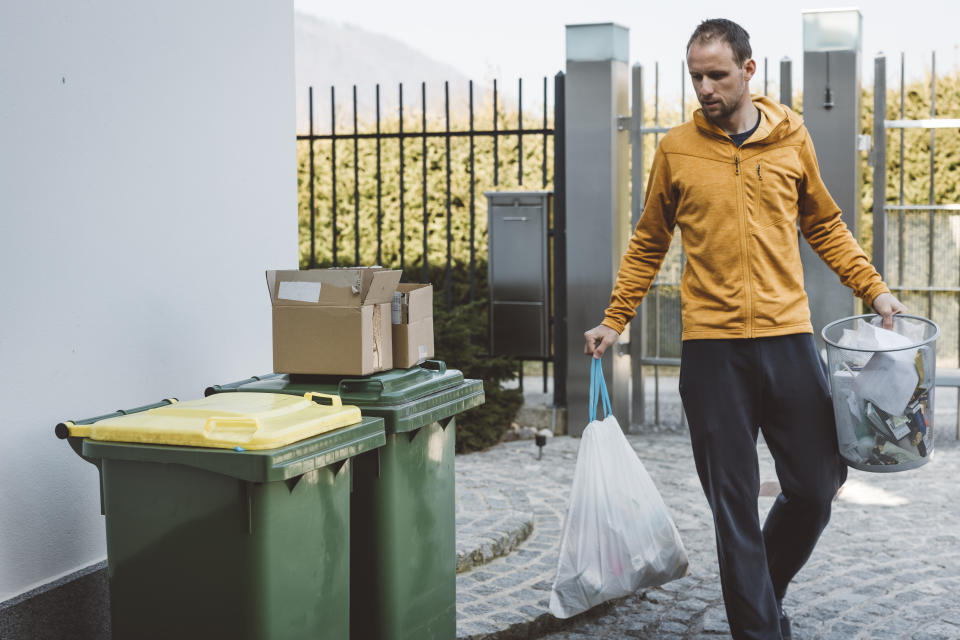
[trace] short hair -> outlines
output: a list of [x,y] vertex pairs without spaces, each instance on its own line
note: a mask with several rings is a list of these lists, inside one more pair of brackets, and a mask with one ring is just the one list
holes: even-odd
[[733,52],[734,58],[738,66],[753,56],[748,32],[735,22],[725,19],[708,19],[700,23],[691,36],[687,45],[687,52],[695,42],[708,42],[718,37],[729,44]]

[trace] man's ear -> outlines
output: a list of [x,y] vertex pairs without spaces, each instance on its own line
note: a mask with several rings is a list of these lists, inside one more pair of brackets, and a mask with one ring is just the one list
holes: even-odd
[[745,61],[742,67],[744,71],[747,82],[752,78],[756,71],[756,64],[755,60],[751,58]]

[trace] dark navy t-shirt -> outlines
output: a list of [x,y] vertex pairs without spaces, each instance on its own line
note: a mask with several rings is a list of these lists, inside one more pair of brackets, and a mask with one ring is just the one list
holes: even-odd
[[735,134],[728,134],[731,139],[738,148],[755,132],[759,125],[761,120],[760,114],[758,111],[758,117],[754,126],[747,131]]

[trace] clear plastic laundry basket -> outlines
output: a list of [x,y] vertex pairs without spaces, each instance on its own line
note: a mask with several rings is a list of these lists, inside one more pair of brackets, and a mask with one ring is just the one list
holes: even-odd
[[909,470],[926,464],[932,457],[934,445],[934,401],[936,358],[936,341],[941,330],[932,320],[916,316],[896,315],[893,330],[882,329],[880,316],[871,314],[845,318],[828,324],[821,332],[827,346],[828,372],[832,394],[840,454],[851,467],[868,472],[889,472]]

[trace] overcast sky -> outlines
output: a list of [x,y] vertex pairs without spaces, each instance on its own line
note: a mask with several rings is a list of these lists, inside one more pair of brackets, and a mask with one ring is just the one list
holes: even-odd
[[800,88],[802,54],[802,11],[829,8],[859,8],[863,16],[863,82],[872,84],[873,56],[881,50],[888,55],[888,87],[898,82],[899,52],[905,52],[907,77],[922,77],[930,68],[931,52],[936,50],[938,72],[956,71],[960,65],[960,3],[956,0],[865,0],[857,4],[827,1],[792,5],[796,9],[782,9],[789,3],[743,0],[727,7],[705,0],[690,0],[645,2],[641,0],[553,0],[549,2],[514,0],[486,0],[472,4],[473,12],[464,11],[467,5],[446,0],[408,0],[399,3],[380,0],[353,0],[344,3],[325,0],[295,0],[296,9],[332,21],[346,23],[396,38],[438,60],[449,63],[474,80],[496,78],[512,87],[520,76],[527,82],[542,83],[542,77],[564,69],[564,25],[597,22],[615,22],[630,29],[630,63],[643,63],[650,79],[654,61],[660,62],[662,95],[679,97],[682,59],[689,34],[701,19],[724,16],[741,24],[750,34],[755,58],[759,63],[757,82],[763,77],[763,57],[769,58],[771,94],[779,80],[779,60],[788,55],[794,62],[794,88]]

